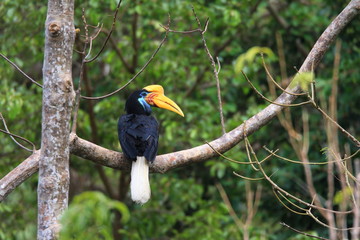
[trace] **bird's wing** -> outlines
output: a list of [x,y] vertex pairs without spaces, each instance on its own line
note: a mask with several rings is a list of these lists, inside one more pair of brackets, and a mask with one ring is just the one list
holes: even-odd
[[129,115],[124,115],[119,118],[118,125],[118,136],[120,144],[122,148],[123,152],[126,156],[128,158],[132,160],[136,160],[137,155],[137,151],[135,142],[136,138],[131,134],[130,135],[128,131],[131,127],[131,119]]
[[146,140],[147,146],[145,150],[144,155],[145,157],[148,161],[153,162],[157,154],[158,146],[159,131],[159,127],[158,123],[154,117],[150,117],[152,118],[148,121],[147,122],[147,127],[146,125],[147,131],[147,136]]
[[135,161],[137,156],[145,156],[146,159],[151,162],[155,159],[157,153],[158,145],[158,124],[155,118],[151,116],[141,115],[137,115],[129,114],[121,116],[119,120],[118,125],[119,140],[124,153],[129,158]]

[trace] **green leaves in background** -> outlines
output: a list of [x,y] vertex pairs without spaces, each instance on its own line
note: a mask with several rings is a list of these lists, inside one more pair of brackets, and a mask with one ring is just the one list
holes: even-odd
[[290,88],[294,88],[295,86],[299,85],[303,91],[308,91],[310,84],[313,83],[314,79],[314,73],[312,72],[300,72],[302,73],[297,73],[293,79],[290,84]]
[[73,239],[105,239],[112,240],[112,223],[114,219],[114,211],[121,213],[122,218],[121,222],[124,224],[129,220],[130,214],[127,206],[123,203],[109,198],[100,192],[90,191],[88,192],[84,192],[74,197],[72,202],[67,211],[63,215],[61,220],[62,228],[60,236],[60,239],[64,240]]
[[246,65],[250,65],[253,64],[256,56],[262,54],[266,55],[268,58],[272,59],[276,56],[275,55],[271,49],[267,47],[263,47],[255,46],[249,49],[244,53],[238,56],[238,57],[235,61],[234,69],[236,74],[242,73],[241,72]]
[[[290,76],[296,74],[293,66],[299,67],[316,40],[332,18],[336,16],[344,6],[344,2],[327,0],[293,1],[270,1],[206,0],[192,1],[184,0],[164,1],[132,1],[124,0],[120,10],[112,38],[128,64],[138,71],[156,49],[164,34],[159,24],[166,25],[169,12],[172,18],[171,29],[184,31],[198,28],[190,6],[195,8],[202,23],[210,19],[205,37],[211,53],[219,57],[221,63],[220,80],[226,129],[231,130],[265,107],[267,103],[257,96],[239,72],[243,69],[256,88],[264,94],[269,96],[269,87],[260,56],[262,52],[274,79],[280,83],[280,69],[277,57],[278,51],[275,35],[282,37],[286,63],[286,73]],[[241,230],[235,225],[213,183],[218,181],[223,185],[236,212],[241,217],[247,214],[245,180],[233,175],[233,170],[247,177],[259,177],[251,167],[232,163],[217,157],[205,163],[194,164],[163,174],[151,174],[152,200],[142,207],[132,204],[127,196],[122,204],[109,198],[96,166],[92,163],[72,156],[71,163],[73,189],[70,193],[70,207],[63,220],[66,227],[62,233],[63,239],[112,239],[112,222],[115,212],[122,212],[124,222],[120,231],[124,239],[243,239]],[[150,84],[162,84],[167,95],[178,103],[187,117],[180,118],[169,112],[154,108],[154,113],[160,124],[159,154],[195,147],[222,135],[218,110],[217,91],[212,69],[198,33],[185,35],[169,33],[167,40],[147,69],[124,90],[110,98],[93,102],[81,100],[77,135],[87,140],[96,139],[98,145],[117,151],[121,151],[117,138],[117,120],[124,111],[124,103],[130,92]],[[44,23],[46,16],[46,1],[4,0],[0,5],[0,16],[4,16],[0,26],[0,51],[14,61],[28,74],[41,83],[44,40]],[[12,132],[32,140],[39,149],[41,136],[41,107],[42,91],[18,73],[5,61],[0,59],[0,108]],[[358,106],[360,91],[354,91],[359,86],[360,64],[360,38],[358,33],[359,19],[355,19],[340,36],[342,40],[341,61],[339,75],[338,117],[346,129],[360,129],[359,123],[360,113]],[[0,239],[15,239],[19,240],[36,239],[36,196],[37,180],[35,175],[8,196],[0,211]],[[316,230],[320,236],[326,236],[321,225],[308,221],[305,225],[303,217],[289,213],[275,200],[270,187],[264,183],[259,209],[249,228],[251,239],[303,239],[292,232],[284,230],[277,222],[286,220],[293,227],[305,230]],[[134,75],[127,71],[114,46],[109,42],[98,59],[86,65],[88,79],[93,96],[100,96],[113,91],[127,82]],[[84,34],[81,15],[84,7],[88,23],[92,25],[103,24],[103,30],[110,30],[117,1],[75,0],[75,25]],[[258,131],[250,139],[260,159],[267,155],[260,147],[266,145],[273,149],[280,149],[281,155],[296,159],[293,149],[289,146],[287,134],[275,118],[271,123]],[[279,169],[272,177],[285,189],[292,193],[304,191],[302,169],[291,164],[270,160],[264,163],[265,170],[270,174]],[[27,157],[29,153],[19,148],[5,135],[0,136],[0,173],[2,177]],[[319,98],[327,99],[331,92],[334,52],[330,48],[322,61],[322,66],[316,71],[316,80]],[[320,159],[324,157],[319,150],[326,142],[322,126],[322,116],[310,113],[310,150],[309,159]],[[320,195],[327,195],[326,173],[314,167],[314,183]],[[278,14],[290,25],[284,30],[268,11],[269,2],[277,2],[281,5]],[[110,180],[114,192],[119,190],[119,171],[104,167],[106,177]],[[294,83],[306,90],[314,77],[311,72],[295,76]],[[231,158],[246,162],[246,151],[241,144],[225,154]],[[74,51],[73,75],[76,87],[79,77],[80,56]],[[98,38],[93,41],[92,57],[102,48],[106,34],[100,33]],[[301,112],[300,108],[291,111],[294,127],[301,130]],[[338,202],[347,197],[346,192],[338,192],[334,201]],[[133,57],[133,35],[137,36],[137,55]],[[81,51],[83,44],[78,38],[74,48]],[[138,13],[136,29],[132,23]],[[82,86],[82,94],[87,96],[86,87]],[[344,145],[347,141],[340,137],[340,145]],[[305,54],[298,49],[299,43],[305,50]],[[92,104],[94,116],[89,113]],[[94,131],[92,121],[97,125]]]

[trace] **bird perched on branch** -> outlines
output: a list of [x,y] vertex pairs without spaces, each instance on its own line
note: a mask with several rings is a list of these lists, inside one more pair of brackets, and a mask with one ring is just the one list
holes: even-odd
[[156,107],[166,109],[174,112],[184,117],[183,113],[179,106],[173,101],[164,95],[164,90],[162,86],[158,85],[151,85],[132,93],[127,100],[125,107],[126,113],[119,118],[118,125],[118,136],[123,152],[128,159],[132,161],[131,174],[131,180],[130,187],[132,200],[138,203],[143,204],[147,202],[150,198],[151,193],[149,181],[149,162],[152,163],[155,159],[158,148],[159,126],[157,121],[151,114],[151,107]]

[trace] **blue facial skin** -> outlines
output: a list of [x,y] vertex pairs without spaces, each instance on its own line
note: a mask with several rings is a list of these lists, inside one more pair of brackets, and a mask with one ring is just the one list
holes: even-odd
[[151,106],[148,104],[144,98],[148,95],[148,92],[141,92],[140,94],[140,98],[139,96],[138,101],[142,106],[147,114],[151,114],[152,110],[151,111]]

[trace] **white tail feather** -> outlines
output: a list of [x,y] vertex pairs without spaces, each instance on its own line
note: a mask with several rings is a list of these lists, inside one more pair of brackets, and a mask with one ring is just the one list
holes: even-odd
[[144,156],[138,156],[136,161],[132,161],[131,176],[131,184],[130,182],[131,196],[132,200],[137,203],[142,204],[146,203],[150,198],[151,193],[149,181],[149,166]]

